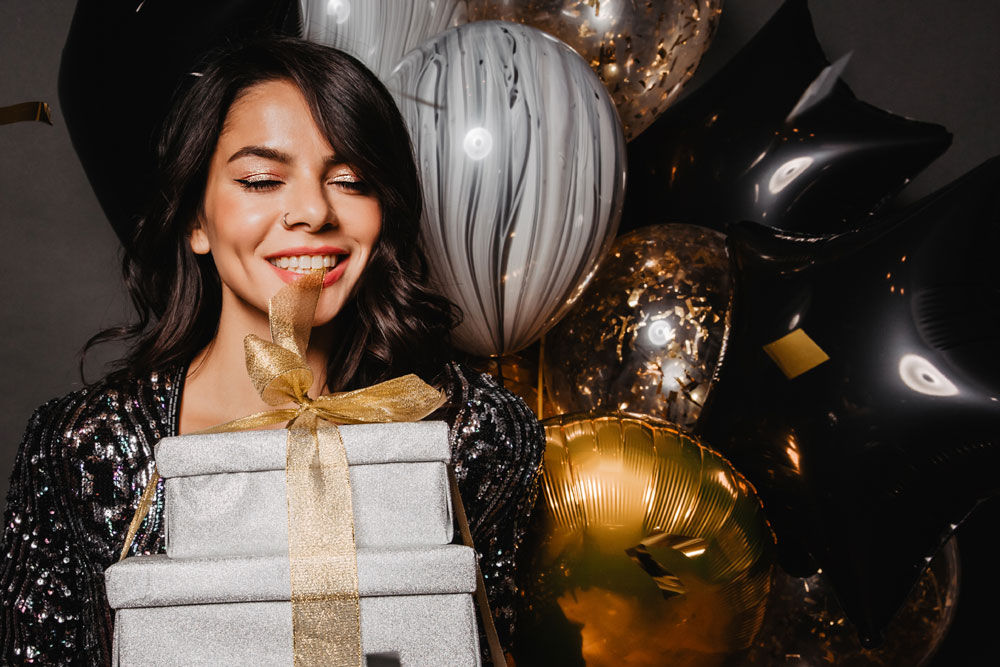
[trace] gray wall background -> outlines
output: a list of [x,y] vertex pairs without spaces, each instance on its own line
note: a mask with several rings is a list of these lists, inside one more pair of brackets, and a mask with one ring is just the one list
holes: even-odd
[[[5,259],[0,265],[2,335],[0,362],[0,497],[5,497],[11,468],[25,424],[36,405],[82,386],[77,372],[78,352],[91,334],[128,316],[118,277],[118,244],[99,207],[73,151],[61,117],[56,87],[59,58],[75,5],[69,0],[5,0],[0,6],[0,106],[38,99],[51,103],[55,127],[34,123],[0,126],[0,230]],[[908,200],[936,189],[1000,151],[1000,134],[994,124],[1000,113],[1000,39],[1000,4],[994,0],[969,0],[952,3],[928,0],[811,0],[818,35],[831,60],[853,49],[854,55],[844,77],[861,99],[897,113],[946,125],[955,135],[953,146],[910,185],[903,197]],[[689,91],[722,65],[780,5],[779,0],[727,0],[717,37]],[[94,359],[88,378],[100,375],[101,359]],[[128,108],[107,108],[109,114],[128,114]],[[117,352],[107,349],[100,357],[106,360]]]

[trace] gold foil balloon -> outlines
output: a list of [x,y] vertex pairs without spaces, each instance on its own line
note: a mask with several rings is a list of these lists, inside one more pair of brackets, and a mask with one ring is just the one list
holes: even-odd
[[729,266],[723,234],[695,226],[671,224],[643,227],[617,239],[579,302],[547,336],[545,378],[557,411],[563,413],[594,409],[626,410],[664,418],[683,427],[691,427],[700,413],[727,329],[726,320],[731,295]]
[[657,116],[672,103],[695,70],[709,45],[721,14],[722,0],[655,0],[640,2],[632,0],[469,0],[469,20],[497,19],[524,23],[547,32],[571,46],[588,62],[604,83],[618,108],[627,140],[634,138],[653,122]]
[[547,439],[541,494],[529,540],[522,549],[525,599],[515,651],[518,665],[713,665],[748,647],[761,624],[770,585],[773,537],[754,490],[724,459],[675,426],[636,415],[583,413],[544,420]]
[[856,629],[846,617],[822,572],[806,578],[795,578],[777,569],[763,626],[752,648],[739,662],[748,667],[766,667],[772,665],[786,665],[790,667],[817,667],[833,664],[843,667],[890,667],[905,665],[916,667],[929,664],[947,633],[955,613],[959,590],[959,558],[954,536],[934,557],[896,616],[887,627],[884,641],[878,648],[866,649],[860,643]]

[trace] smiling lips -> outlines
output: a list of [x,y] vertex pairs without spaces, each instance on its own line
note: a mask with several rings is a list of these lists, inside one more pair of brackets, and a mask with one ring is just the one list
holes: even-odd
[[326,274],[323,283],[325,287],[331,285],[339,279],[344,273],[349,256],[347,252],[338,248],[323,247],[315,249],[303,248],[290,249],[273,255],[266,258],[275,269],[282,280],[287,283],[291,283],[299,277],[314,270],[324,270]]

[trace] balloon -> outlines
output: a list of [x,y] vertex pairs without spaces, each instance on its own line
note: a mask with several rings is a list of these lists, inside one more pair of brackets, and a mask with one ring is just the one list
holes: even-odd
[[994,256],[1000,241],[1000,159],[994,158],[940,191],[865,230],[827,238],[785,234],[749,223],[730,228],[729,249],[737,270],[729,339],[696,430],[755,484],[777,534],[781,561],[792,574],[806,575],[819,565],[867,646],[876,642],[929,560],[976,504],[1000,490],[1000,305],[1000,290]]
[[188,81],[192,70],[207,50],[262,32],[298,34],[297,3],[290,0],[221,0],[209,3],[191,0],[135,0],[129,1],[79,0],[63,52],[59,76],[59,98],[69,134],[89,180],[104,211],[121,241],[127,245],[137,218],[145,209],[152,195],[156,165],[155,142],[175,89]]
[[722,10],[722,0],[662,0],[638,3],[627,0],[526,0],[515,2],[508,0],[469,0],[471,20],[499,19],[524,23],[547,32],[571,46],[588,62],[604,83],[617,106],[627,141],[640,134],[674,101],[697,67],[713,36]]
[[653,126],[629,146],[630,181],[623,226],[626,230],[653,221],[687,222],[723,230],[727,222],[750,220],[781,229],[814,232],[837,232],[864,225],[873,210],[946,149],[952,138],[943,127],[902,118],[859,101],[839,77],[846,60],[830,66],[815,36],[806,0],[788,0],[758,34],[713,78],[662,115]]
[[466,318],[453,334],[456,346],[479,357],[515,352],[534,341],[568,309],[610,244],[617,229],[623,197],[625,169],[624,142],[615,109],[599,80],[577,54],[553,37],[527,26],[492,21],[471,23],[440,33],[406,56],[388,81],[409,127],[423,182],[424,203],[423,234],[433,277],[440,290],[461,308]]
[[933,559],[904,604],[899,614],[888,627],[884,644],[876,649],[865,649],[858,641],[857,635],[822,573],[803,579],[791,577],[778,569],[773,583],[763,626],[752,648],[739,662],[746,667],[768,667],[781,664],[796,667],[835,665],[842,667],[895,667],[899,665],[918,667],[928,664],[945,638],[955,614],[959,591],[960,569],[956,542],[953,537]]
[[472,363],[494,376],[503,387],[522,398],[528,407],[536,413],[540,419],[546,415],[554,415],[560,413],[551,402],[551,394],[547,387],[543,387],[543,401],[540,409],[538,400],[539,378],[539,353],[543,355],[547,352],[540,350],[540,346],[537,342],[520,352],[476,361]]
[[761,624],[770,583],[773,538],[753,489],[725,460],[692,437],[665,422],[624,414],[585,413],[555,417],[544,422],[547,439],[540,499],[533,518],[533,544],[523,545],[521,553],[530,555],[524,589],[527,606],[520,616],[514,652],[518,665],[647,665],[718,664],[734,651],[747,648]]
[[722,233],[689,225],[657,225],[642,228],[618,238],[592,280],[585,295],[548,335],[556,343],[547,348],[544,373],[557,411],[565,413],[599,408],[627,410],[664,418],[683,427],[691,427],[698,417],[724,341],[730,297],[729,263]]
[[463,0],[353,0],[300,0],[304,38],[343,50],[355,56],[384,80],[405,54],[428,38],[447,29],[467,22],[467,2]]

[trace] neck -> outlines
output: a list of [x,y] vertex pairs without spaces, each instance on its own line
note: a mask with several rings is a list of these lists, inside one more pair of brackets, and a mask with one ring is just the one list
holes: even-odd
[[[235,297],[230,291],[224,290],[218,331],[210,344],[197,355],[190,364],[181,401],[180,433],[189,432],[255,413],[285,406],[273,406],[263,402],[252,383],[246,370],[244,339],[247,334],[252,333],[267,341],[271,339],[268,319],[263,313]],[[314,377],[309,393],[314,397],[326,392],[328,351],[333,340],[334,330],[332,324],[313,329],[305,359]]]

